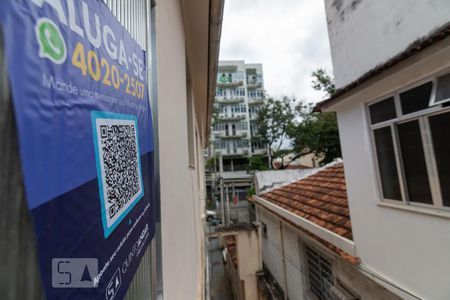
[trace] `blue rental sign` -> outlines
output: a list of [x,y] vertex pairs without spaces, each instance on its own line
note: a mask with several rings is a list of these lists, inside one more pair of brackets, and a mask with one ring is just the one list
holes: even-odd
[[147,86],[145,52],[132,38],[101,1],[75,0],[0,0],[0,21],[19,137],[23,173],[28,204],[35,226],[43,285],[48,299],[120,299],[124,297],[140,261],[154,233],[153,184],[153,148],[152,125]]

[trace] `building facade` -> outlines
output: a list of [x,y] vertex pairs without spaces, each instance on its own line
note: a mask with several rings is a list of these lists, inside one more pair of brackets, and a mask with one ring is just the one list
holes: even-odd
[[248,214],[246,197],[252,185],[252,176],[248,171],[250,157],[258,154],[263,162],[267,162],[267,145],[263,143],[258,135],[258,126],[256,122],[259,111],[265,100],[265,96],[262,64],[248,64],[240,60],[235,61],[219,61],[216,85],[216,93],[214,103],[214,111],[210,150],[208,155],[210,164],[207,173],[208,194],[209,198],[217,203],[221,201],[227,203],[216,205],[222,210],[226,210],[225,215],[230,215],[224,218],[241,221],[248,221]]
[[283,171],[271,171],[286,175],[287,182],[277,187],[266,189],[251,198],[255,206],[257,221],[261,229],[261,250],[264,267],[265,281],[277,291],[278,299],[310,299],[319,300],[342,299],[348,300],[365,299],[383,299],[396,300],[401,299],[369,277],[360,268],[360,260],[357,256],[357,248],[354,242],[346,189],[343,163],[335,162],[322,168],[311,170],[308,174],[297,173],[299,179],[293,181],[291,176]]
[[245,171],[248,164],[248,158],[253,155],[267,155],[267,146],[262,143],[258,137],[258,130],[256,121],[260,107],[264,102],[265,96],[263,77],[262,64],[247,64],[243,61],[219,61],[217,80],[216,94],[214,106],[216,111],[211,139],[213,146],[213,153],[221,157],[222,172],[239,171]]
[[444,0],[418,2],[413,5],[408,1],[364,1],[325,1],[334,72],[338,90],[335,95],[318,106],[323,111],[336,111],[337,115],[345,169],[354,240],[362,268],[381,284],[404,299],[450,299],[450,288],[447,278],[450,267],[448,229],[450,225],[449,200],[449,139],[443,135],[450,129],[450,114],[448,105],[450,98],[450,3]]
[[[148,68],[148,82],[154,132],[154,157],[155,173],[151,185],[155,190],[156,199],[154,215],[156,219],[156,234],[148,247],[127,293],[127,299],[204,299],[205,276],[203,223],[204,215],[205,186],[203,149],[208,146],[214,97],[223,5],[222,0],[190,0],[140,1],[106,0],[104,2],[118,20],[145,51]],[[6,147],[0,147],[0,203],[4,207],[0,214],[0,253],[6,262],[0,268],[0,287],[3,299],[44,299],[36,251],[36,242],[32,228],[33,224],[26,204],[18,152],[18,143],[3,52],[4,43],[19,42],[0,39],[0,137]],[[60,1],[33,1],[43,3],[49,10]]]

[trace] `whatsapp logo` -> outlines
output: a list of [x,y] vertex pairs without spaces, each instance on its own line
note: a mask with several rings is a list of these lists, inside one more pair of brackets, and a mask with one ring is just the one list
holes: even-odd
[[57,64],[62,64],[66,60],[67,54],[67,50],[65,42],[59,29],[55,23],[51,20],[47,18],[40,18],[37,22],[35,26],[35,32],[37,40],[39,44],[39,57],[48,58],[53,62]]

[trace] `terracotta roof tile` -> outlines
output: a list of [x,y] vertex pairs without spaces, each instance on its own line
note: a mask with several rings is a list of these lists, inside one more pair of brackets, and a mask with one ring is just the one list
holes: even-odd
[[260,197],[299,216],[335,233],[348,239],[352,240],[352,230],[346,188],[344,169],[342,163],[338,163],[322,170],[308,177],[298,181],[262,194],[261,193]]

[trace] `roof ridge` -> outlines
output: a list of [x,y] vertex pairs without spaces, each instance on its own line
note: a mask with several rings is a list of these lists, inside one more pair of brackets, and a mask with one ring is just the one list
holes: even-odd
[[276,189],[278,189],[287,186],[291,184],[308,178],[315,175],[320,172],[326,169],[343,163],[343,162],[342,158],[336,158],[335,160],[321,167],[313,169],[310,174],[308,174],[303,177],[295,179],[289,182],[287,182],[277,186],[273,186],[272,188],[268,189],[259,195],[263,195]]

